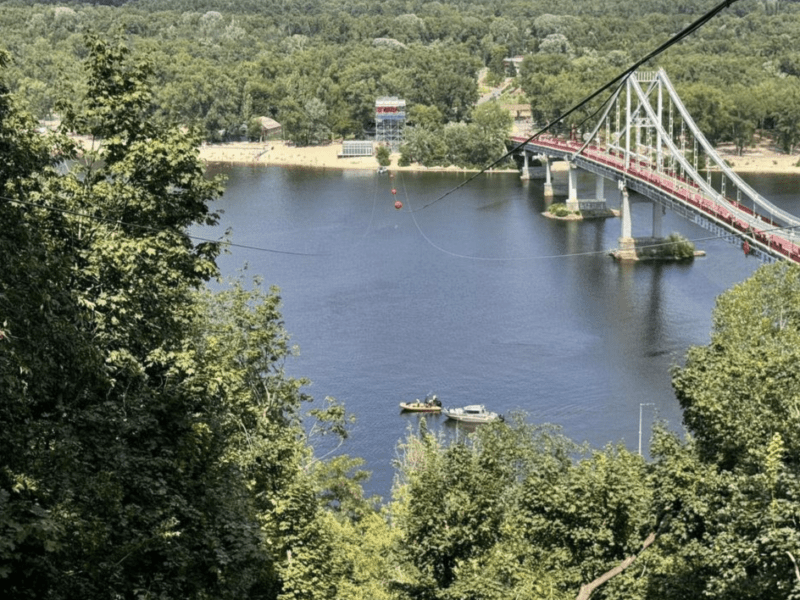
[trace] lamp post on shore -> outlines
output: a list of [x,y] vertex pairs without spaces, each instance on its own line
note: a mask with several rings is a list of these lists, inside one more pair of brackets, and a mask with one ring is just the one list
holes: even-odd
[[644,406],[654,406],[654,403],[639,403],[639,420],[638,443],[638,453],[641,457],[642,453],[642,412]]

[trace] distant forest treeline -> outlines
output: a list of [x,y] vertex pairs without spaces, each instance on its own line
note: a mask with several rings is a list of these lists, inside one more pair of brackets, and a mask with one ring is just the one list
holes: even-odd
[[[325,137],[361,137],[373,127],[375,98],[383,95],[404,97],[414,113],[432,107],[439,123],[468,121],[479,92],[476,73],[485,66],[496,79],[503,75],[503,58],[519,55],[528,56],[517,82],[537,121],[544,122],[558,116],[595,88],[673,35],[718,2],[608,0],[595,2],[542,0],[501,2],[345,1],[251,1],[139,0],[135,2],[0,2],[3,43],[15,59],[9,73],[10,88],[26,99],[31,111],[42,118],[52,114],[61,101],[79,97],[85,78],[77,60],[86,56],[81,36],[87,32],[122,32],[137,51],[149,53],[155,68],[156,118],[196,125],[212,140],[236,132],[256,115],[272,117],[284,126],[284,135],[301,144]],[[689,39],[660,57],[654,66],[664,66],[711,142],[732,141],[746,146],[756,129],[774,129],[786,151],[796,145],[800,120],[800,48],[792,41],[800,39],[800,7],[797,2],[740,0]]]
[[[3,43],[14,58],[8,81],[40,118],[52,114],[60,103],[80,96],[85,78],[77,60],[86,56],[81,36],[87,32],[123,32],[136,51],[150,54],[155,70],[155,118],[197,125],[211,141],[236,132],[255,116],[270,116],[284,125],[284,135],[300,144],[327,137],[360,137],[373,126],[375,97],[393,94],[406,99],[412,114],[432,108],[440,124],[469,120],[479,92],[476,73],[485,66],[496,79],[504,74],[503,58],[520,55],[528,57],[516,82],[537,121],[549,121],[712,7],[717,1],[613,0],[586,2],[577,0],[485,1],[250,1],[140,0],[133,2],[0,2]],[[732,141],[746,146],[757,128],[774,129],[786,151],[796,145],[800,121],[800,49],[793,41],[800,38],[800,7],[797,2],[741,0],[683,43],[658,58],[656,66],[664,66],[711,142]]]
[[[800,599],[800,310],[800,267],[787,263],[770,264],[717,299],[708,346],[690,348],[671,379],[689,437],[655,426],[649,461],[618,444],[596,449],[575,445],[554,426],[531,424],[520,413],[449,442],[420,426],[398,445],[391,499],[366,498],[360,458],[319,453],[320,437],[343,443],[351,420],[335,398],[307,410],[307,382],[285,372],[295,353],[281,315],[281,292],[241,277],[210,290],[222,244],[189,238],[189,228],[219,223],[211,206],[224,190],[222,180],[208,177],[197,156],[201,137],[237,129],[253,115],[272,115],[297,139],[359,134],[369,126],[375,95],[398,94],[410,101],[416,129],[490,139],[508,119],[493,101],[474,107],[480,67],[498,78],[503,56],[526,54],[518,83],[538,118],[549,118],[695,18],[711,2],[359,2],[208,3],[167,0],[110,5],[1,3],[0,14],[5,47],[0,57],[0,599],[85,600],[508,600],[512,598],[567,600],[723,600]],[[702,31],[661,58],[705,132],[721,140],[767,125],[792,142],[800,105],[796,70],[797,4],[738,1]],[[44,133],[22,103],[44,116],[58,109],[63,127]],[[101,148],[80,148],[65,132],[103,138]],[[173,125],[199,124],[201,132]]]

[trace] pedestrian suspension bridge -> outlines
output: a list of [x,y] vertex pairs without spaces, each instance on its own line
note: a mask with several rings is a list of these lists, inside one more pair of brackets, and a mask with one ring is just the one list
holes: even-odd
[[[737,175],[716,152],[694,122],[663,70],[632,73],[611,97],[593,129],[579,138],[574,133],[565,137],[550,135],[512,138],[523,158],[523,178],[544,177],[545,195],[552,197],[551,161],[566,160],[569,164],[567,209],[574,211],[593,211],[605,209],[604,185],[606,180],[616,182],[621,195],[620,205],[621,233],[617,255],[623,258],[635,258],[635,241],[632,234],[629,190],[636,192],[653,203],[652,238],[661,238],[661,218],[667,208],[717,235],[726,237],[763,261],[789,260],[800,263],[800,219],[767,201]],[[595,199],[577,198],[577,172],[579,168],[597,176]],[[531,166],[537,160],[542,167]]]

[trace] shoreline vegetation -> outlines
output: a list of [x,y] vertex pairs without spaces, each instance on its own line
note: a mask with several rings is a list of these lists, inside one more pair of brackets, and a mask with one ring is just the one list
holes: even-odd
[[[336,169],[378,169],[379,165],[375,157],[340,157],[342,146],[340,142],[317,146],[299,147],[283,141],[269,141],[267,142],[237,142],[214,144],[204,144],[200,149],[200,159],[207,165],[223,164],[281,166]],[[788,155],[771,149],[766,145],[760,144],[746,150],[740,157],[731,150],[724,147],[718,148],[719,154],[728,161],[736,173],[764,173],[800,175],[800,154]],[[444,167],[427,167],[417,164],[401,167],[397,165],[399,154],[391,154],[391,164],[388,168],[396,171],[475,172],[475,170],[452,166]],[[492,169],[492,172],[514,172],[518,169]],[[564,168],[565,164],[555,163],[554,169]]]
[[[324,145],[300,147],[284,141],[269,141],[267,142],[237,142],[214,144],[204,144],[200,149],[200,159],[208,165],[222,164],[306,167],[315,168],[376,170],[380,167],[375,156],[359,157],[339,157],[342,150],[342,143],[332,143]],[[396,171],[475,172],[476,170],[453,166],[443,167],[427,167],[414,163],[408,166],[398,166],[399,153],[392,153],[391,164],[386,168]],[[518,169],[493,169],[492,172],[514,172]]]

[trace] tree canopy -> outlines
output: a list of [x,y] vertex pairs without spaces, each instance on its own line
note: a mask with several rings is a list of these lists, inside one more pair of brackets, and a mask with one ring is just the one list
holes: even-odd
[[[218,140],[241,136],[253,116],[272,117],[283,125],[286,138],[304,144],[331,137],[362,138],[374,129],[374,102],[380,96],[404,97],[410,108],[437,109],[445,123],[470,123],[478,93],[477,74],[486,66],[495,82],[507,75],[503,58],[524,56],[524,65],[514,84],[540,125],[552,120],[717,3],[614,0],[594,2],[535,0],[528,2],[443,1],[333,2],[169,1],[36,3],[0,1],[0,23],[6,33],[4,43],[13,59],[6,75],[9,88],[20,93],[38,119],[52,116],[61,102],[83,96],[87,79],[76,63],[87,53],[80,39],[87,32],[122,31],[134,48],[151,54],[154,81],[152,111],[156,118],[198,128],[205,139]],[[746,145],[757,128],[771,130],[788,152],[796,146],[799,62],[791,41],[798,37],[798,2],[741,0],[677,46],[657,58],[646,68],[665,67],[710,140]],[[577,112],[568,126],[585,116]]]
[[[125,45],[87,37],[90,98],[65,109],[63,128],[88,135],[86,146],[77,146],[58,132],[44,137],[4,91],[0,127],[5,162],[0,218],[3,222],[2,337],[0,420],[0,589],[7,598],[135,596],[145,598],[331,597],[331,580],[311,580],[332,567],[329,525],[316,498],[321,485],[306,469],[313,456],[300,418],[304,382],[284,375],[283,363],[293,352],[280,318],[278,290],[263,291],[257,282],[248,290],[240,280],[216,295],[205,290],[204,283],[217,274],[218,243],[194,243],[186,231],[191,224],[216,222],[209,205],[221,194],[221,181],[207,178],[197,156],[197,136],[148,121],[148,62],[131,56]],[[343,412],[336,404],[317,411],[318,418],[341,431]],[[69,169],[55,168],[66,159]]]
[[[222,243],[195,242],[188,228],[218,221],[212,205],[223,191],[223,181],[207,178],[196,153],[199,143],[263,113],[282,118],[292,135],[309,142],[368,128],[374,95],[399,94],[410,99],[412,122],[405,152],[439,161],[486,162],[502,143],[509,116],[491,102],[475,106],[477,67],[497,63],[498,47],[527,54],[519,79],[540,119],[556,117],[578,94],[709,4],[682,2],[361,2],[195,2],[144,0],[134,3],[0,3],[8,49],[0,52],[0,489],[0,594],[10,598],[211,598],[440,600],[521,598],[800,598],[798,516],[798,365],[800,268],[789,264],[768,265],[718,299],[710,344],[691,349],[672,377],[688,435],[657,431],[649,462],[613,443],[599,450],[578,446],[551,426],[529,424],[522,414],[448,443],[422,427],[399,444],[393,498],[383,505],[363,494],[361,461],[344,455],[317,457],[311,438],[318,431],[346,438],[348,415],[334,398],[303,415],[306,381],[285,374],[294,351],[282,320],[280,290],[242,276],[210,289]],[[741,2],[681,50],[658,61],[674,72],[698,118],[716,113],[708,135],[745,140],[754,123],[775,127],[788,149],[794,145],[797,60],[787,40],[796,32],[797,3]],[[763,103],[734,102],[725,90],[768,94]],[[57,129],[41,131],[36,119],[56,111],[62,119]],[[119,31],[110,39],[90,31]]]
[[684,367],[675,370],[674,385],[691,438],[685,445],[665,434],[657,445],[659,479],[663,478],[659,509],[673,513],[673,526],[663,542],[673,564],[653,582],[658,598],[684,597],[689,590],[714,598],[796,597],[800,591],[800,578],[797,574],[798,529],[797,524],[798,465],[797,458],[797,372],[796,340],[800,327],[797,317],[797,295],[800,290],[800,271],[796,265],[777,264],[760,268],[751,278],[722,295],[717,302],[710,345],[690,349]]

